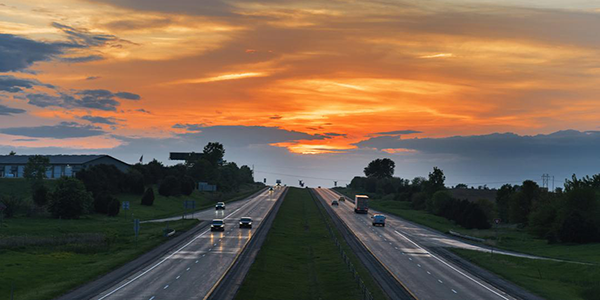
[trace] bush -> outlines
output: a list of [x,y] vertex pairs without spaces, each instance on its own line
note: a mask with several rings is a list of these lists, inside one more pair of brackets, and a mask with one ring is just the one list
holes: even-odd
[[427,210],[438,216],[442,214],[445,208],[446,209],[448,204],[452,202],[453,199],[449,193],[445,191],[439,191],[434,193],[431,199],[426,202]]
[[426,208],[426,204],[428,197],[428,196],[426,192],[420,192],[413,194],[411,200],[411,204],[412,208],[419,210],[422,210]]
[[144,177],[141,172],[138,171],[134,169],[131,169],[126,175],[127,186],[127,190],[132,193],[135,194],[140,195],[144,193],[145,191]]
[[153,189],[154,188],[151,187],[147,188],[142,198],[141,203],[142,205],[151,206],[152,206],[155,198]]
[[195,184],[196,186],[194,179],[188,176],[185,176],[182,181],[181,184],[181,192],[182,194],[187,196],[191,195],[194,189],[195,189]]
[[107,214],[109,217],[113,217],[118,215],[120,211],[121,206],[121,202],[115,198],[113,198],[108,204]]
[[159,189],[159,194],[166,197],[173,196],[177,196],[181,194],[181,184],[180,180],[176,177],[172,175],[168,175],[160,184]]
[[561,242],[568,243],[588,243],[596,241],[598,238],[598,229],[593,223],[586,220],[584,218],[579,212],[575,211],[567,216],[563,222],[558,232],[559,238]]
[[26,206],[23,200],[11,195],[7,196],[4,196],[0,197],[0,203],[4,204],[6,207],[3,212],[4,216],[7,218],[13,218],[17,213],[21,213]]
[[86,213],[89,213],[92,207],[93,199],[90,193],[86,191],[84,184],[76,178],[63,177],[58,180],[53,192],[50,195],[49,208],[48,208],[53,217],[58,218],[72,219],[77,218]]
[[94,210],[96,213],[105,214],[109,214],[110,206],[112,202],[117,201],[115,197],[110,194],[106,193],[102,193],[93,197],[93,202]]
[[33,198],[33,202],[38,206],[45,206],[48,202],[48,190],[45,185],[40,185],[34,189],[32,197]]

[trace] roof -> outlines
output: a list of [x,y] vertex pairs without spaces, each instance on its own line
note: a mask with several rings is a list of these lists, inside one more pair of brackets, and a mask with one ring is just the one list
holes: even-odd
[[[100,158],[107,157],[113,158],[108,155],[43,155],[50,159],[50,164],[70,164],[75,165],[84,164]],[[0,155],[0,164],[27,164],[29,157],[34,155]]]

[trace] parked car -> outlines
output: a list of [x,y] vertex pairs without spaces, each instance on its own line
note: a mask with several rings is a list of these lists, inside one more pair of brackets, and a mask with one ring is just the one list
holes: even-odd
[[225,210],[225,203],[223,202],[219,202],[215,205],[215,209],[218,210],[220,209]]
[[384,215],[380,214],[376,214],[372,216],[373,222],[372,221],[373,226],[380,226],[384,227],[385,226],[385,222],[386,218]]
[[244,228],[244,227],[248,228],[252,228],[252,219],[249,217],[242,217],[240,220],[239,224],[239,228]]
[[339,206],[339,202],[337,200],[333,200],[331,204],[333,206]]
[[211,224],[211,231],[224,231],[224,221],[221,219],[213,219],[212,223]]

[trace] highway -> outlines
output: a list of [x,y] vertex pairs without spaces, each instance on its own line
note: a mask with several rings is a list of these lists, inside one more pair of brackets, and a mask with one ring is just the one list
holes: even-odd
[[[467,247],[474,247],[473,245],[467,244],[408,222],[394,216],[386,215],[387,219],[385,227],[372,227],[371,215],[378,212],[370,210],[368,215],[354,213],[352,201],[340,202],[339,207],[332,207],[335,212],[357,237],[369,250],[394,276],[417,299],[488,299],[511,300],[515,298],[479,279],[464,270],[427,250],[428,247],[446,246],[459,247],[463,244]],[[332,200],[338,200],[340,195],[330,189],[315,189],[325,203],[330,206]]]
[[[187,299],[204,299],[221,279],[238,256],[243,248],[269,211],[284,192],[284,188],[277,188],[272,191],[267,190],[246,200],[239,201],[226,205],[226,210],[215,211],[214,208],[195,213],[194,218],[210,221],[217,218],[225,219],[225,232],[211,232],[209,228],[199,233],[174,251],[166,254],[147,266],[107,289],[91,299],[103,300],[116,299],[132,299],[149,300],[172,299],[182,300]],[[248,216],[253,219],[253,229],[239,228],[239,218]]]

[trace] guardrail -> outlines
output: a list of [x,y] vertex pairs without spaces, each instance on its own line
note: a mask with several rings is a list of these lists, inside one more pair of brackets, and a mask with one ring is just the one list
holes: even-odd
[[[348,256],[342,246],[334,232],[329,222],[325,222],[326,226],[331,238],[335,243],[339,250],[340,254],[343,259],[349,270],[352,274],[358,286],[361,291],[363,300],[375,300],[372,294],[367,287]],[[328,217],[324,213],[320,203],[316,203],[318,200],[315,198],[313,189],[311,192],[311,197],[317,206],[320,213],[324,220]]]
[[451,230],[449,230],[449,234],[466,239],[475,241],[483,243],[485,243],[486,240],[481,238],[474,237],[467,235],[462,234]]

